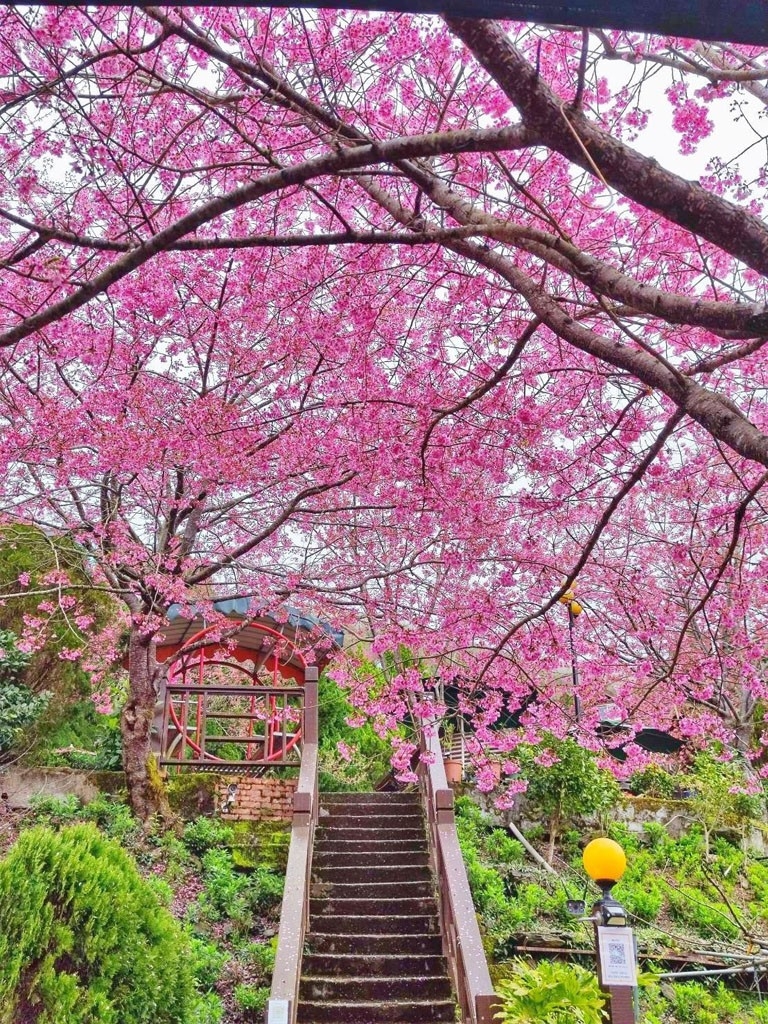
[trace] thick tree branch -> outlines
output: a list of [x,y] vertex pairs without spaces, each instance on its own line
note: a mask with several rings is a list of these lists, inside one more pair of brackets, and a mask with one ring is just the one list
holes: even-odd
[[446,18],[447,25],[467,46],[520,112],[524,124],[549,146],[592,175],[597,170],[604,181],[617,191],[714,244],[759,272],[768,275],[768,228],[759,218],[660,166],[656,160],[644,156],[591,122],[582,112],[573,110],[551,90],[534,68],[513,44],[501,24],[492,21]]

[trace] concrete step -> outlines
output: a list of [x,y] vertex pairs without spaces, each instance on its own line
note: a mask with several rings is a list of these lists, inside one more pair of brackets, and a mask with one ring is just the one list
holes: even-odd
[[384,934],[402,936],[414,934],[431,934],[439,932],[439,920],[437,915],[389,915],[373,916],[369,914],[357,915],[350,914],[342,916],[338,914],[334,916],[323,916],[310,922],[312,927],[322,928],[323,933],[346,935]]
[[318,824],[324,828],[340,829],[345,828],[371,828],[380,831],[408,827],[419,828],[423,829],[423,815],[419,808],[396,810],[392,809],[392,813],[370,813],[363,808],[355,809],[350,806],[336,812],[320,813]]
[[394,976],[423,977],[447,976],[447,961],[444,956],[424,954],[419,955],[393,954],[367,955],[320,953],[305,953],[301,966],[307,976],[388,977]]
[[312,874],[312,882],[344,883],[393,882],[429,881],[431,877],[429,869],[426,865],[371,866],[355,867],[347,866],[339,867],[322,865],[317,867],[313,865]]
[[455,1022],[455,1006],[452,1000],[447,1000],[411,1000],[407,1003],[387,1002],[339,1002],[326,1000],[318,1001],[300,1001],[298,1009],[298,1024],[382,1024],[432,1024],[432,1022]]
[[340,805],[350,803],[361,803],[381,805],[388,805],[411,804],[421,805],[421,798],[419,792],[355,792],[329,793],[321,792],[320,797],[321,806]]
[[370,826],[364,827],[354,826],[334,827],[330,828],[321,821],[316,831],[316,842],[322,842],[329,839],[333,841],[365,841],[386,839],[391,841],[410,840],[425,841],[425,829],[422,821],[413,826],[397,827],[382,829]]
[[334,898],[389,899],[399,897],[434,897],[434,888],[431,878],[417,881],[377,881],[361,883],[329,882],[316,882],[311,885],[310,894],[313,898]]
[[346,916],[367,915],[374,917],[390,915],[400,916],[419,915],[434,915],[436,910],[435,898],[431,895],[427,897],[407,898],[340,898],[336,896],[310,899],[310,921],[314,924],[318,918],[336,915]]
[[416,853],[426,852],[428,848],[425,835],[412,840],[380,838],[376,839],[353,840],[333,838],[335,834],[332,829],[326,837],[318,839],[314,845],[314,854],[335,852],[350,853],[354,852],[367,853],[403,852],[408,851]]
[[407,935],[365,934],[344,935],[320,930],[320,921],[316,931],[314,927],[306,939],[309,953],[314,954],[346,955],[367,957],[372,956],[394,955],[415,956],[423,955],[436,956],[442,955],[442,941],[439,934],[411,934]]
[[313,855],[313,868],[319,868],[324,866],[333,867],[362,867],[379,865],[384,866],[425,866],[429,863],[426,851],[422,852],[402,851],[354,851],[350,852],[334,850],[316,850]]
[[341,801],[329,801],[320,797],[320,814],[322,818],[329,814],[334,815],[355,814],[362,813],[380,816],[388,816],[400,814],[414,815],[423,813],[422,804],[417,800],[405,800],[372,802],[364,799]]
[[372,977],[304,976],[300,984],[300,1000],[319,1001],[367,1002],[404,1003],[409,1004],[415,999],[450,1000],[451,988],[447,977],[405,977],[399,976],[371,978]]

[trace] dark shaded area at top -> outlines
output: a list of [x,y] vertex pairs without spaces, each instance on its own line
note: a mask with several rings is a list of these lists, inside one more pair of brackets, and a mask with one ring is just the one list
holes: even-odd
[[[440,14],[452,17],[502,19],[554,25],[632,30],[656,34],[759,45],[768,43],[768,0],[531,0],[427,0],[346,0],[342,2],[281,2],[277,1],[273,7],[326,8]],[[222,6],[225,0],[208,0],[214,6]],[[185,6],[174,2],[171,6]]]

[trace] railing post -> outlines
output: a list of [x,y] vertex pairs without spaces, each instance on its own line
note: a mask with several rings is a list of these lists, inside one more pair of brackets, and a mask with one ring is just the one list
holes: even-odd
[[436,821],[438,825],[447,824],[453,824],[455,820],[454,805],[454,795],[452,790],[448,789],[437,789],[434,794],[435,802]]
[[307,666],[305,670],[304,699],[304,742],[313,744],[318,742],[319,727],[318,684],[318,666]]

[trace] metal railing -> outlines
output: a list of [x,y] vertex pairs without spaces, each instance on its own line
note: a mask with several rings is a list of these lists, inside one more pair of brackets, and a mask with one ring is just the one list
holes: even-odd
[[309,903],[314,832],[318,819],[318,673],[316,667],[307,667],[305,675],[303,721],[302,726],[303,738],[302,759],[297,789],[294,795],[292,827],[278,935],[278,942],[270,994],[266,1010],[266,1024],[295,1024],[297,1014],[298,996],[304,941],[309,925]]
[[422,798],[426,808],[431,858],[438,884],[440,917],[444,948],[449,964],[464,1024],[493,1024],[494,1014],[499,1007],[499,999],[494,993],[456,829],[453,792],[447,784],[437,726],[422,721],[420,748],[427,758],[418,767]]

